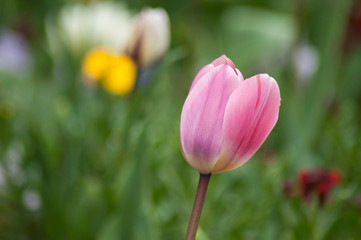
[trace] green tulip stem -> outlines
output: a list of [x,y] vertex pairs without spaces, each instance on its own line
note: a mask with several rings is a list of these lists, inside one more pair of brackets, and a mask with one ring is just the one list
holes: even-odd
[[199,223],[203,207],[207,191],[208,185],[210,180],[211,174],[200,174],[200,176],[197,190],[191,215],[188,227],[186,236],[185,240],[193,240],[195,239]]

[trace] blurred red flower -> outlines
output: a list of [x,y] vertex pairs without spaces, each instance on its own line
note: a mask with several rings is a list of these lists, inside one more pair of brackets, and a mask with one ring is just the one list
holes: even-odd
[[302,199],[306,202],[309,202],[312,195],[317,195],[320,205],[324,205],[330,192],[332,188],[339,184],[342,178],[341,173],[337,170],[330,170],[322,168],[316,168],[314,169],[309,169],[300,171],[298,175],[298,183],[292,184],[289,180],[285,181],[284,185],[284,189],[285,193],[288,197],[293,197],[301,195]]

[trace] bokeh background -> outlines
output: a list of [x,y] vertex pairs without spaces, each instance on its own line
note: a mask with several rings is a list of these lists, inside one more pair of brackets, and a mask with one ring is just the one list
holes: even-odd
[[[361,239],[361,5],[359,1],[343,0],[274,0],[206,1],[138,0],[110,2],[51,0],[1,0],[0,5],[0,240],[37,239],[183,239],[193,203],[199,174],[184,161],[179,144],[179,125],[182,106],[194,77],[199,69],[224,53],[232,60],[245,78],[264,72],[274,77],[280,86],[282,101],[278,123],[264,144],[252,159],[238,170],[212,176],[197,239]],[[126,22],[146,6],[164,8],[168,13],[171,25],[171,44],[168,52],[157,66],[149,84],[125,97],[110,94],[101,88],[95,88],[84,84],[81,69],[83,56],[90,47],[81,41],[90,38],[82,25],[93,21],[95,14],[81,14],[80,8],[101,8],[105,3],[120,9],[110,21],[109,28],[95,34],[111,40],[130,25]],[[303,196],[298,174],[312,169],[335,170],[341,177],[338,185],[327,191],[327,202],[320,204],[317,191],[307,199]],[[79,25],[71,31],[65,27],[64,22],[69,21],[71,26]],[[296,189],[290,194],[289,185]]]

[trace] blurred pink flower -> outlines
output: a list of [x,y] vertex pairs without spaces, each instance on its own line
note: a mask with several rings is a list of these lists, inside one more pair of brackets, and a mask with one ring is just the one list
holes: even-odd
[[280,92],[276,81],[267,74],[260,74],[244,80],[242,75],[230,59],[223,55],[199,71],[195,78],[183,107],[180,126],[180,139],[183,155],[188,163],[202,174],[218,173],[232,170],[242,165],[252,157],[265,140],[277,122],[280,103]]
[[9,30],[5,30],[0,32],[0,71],[5,71],[13,73],[20,73],[26,70],[29,66],[30,56],[28,46],[26,40],[19,34],[15,32]]

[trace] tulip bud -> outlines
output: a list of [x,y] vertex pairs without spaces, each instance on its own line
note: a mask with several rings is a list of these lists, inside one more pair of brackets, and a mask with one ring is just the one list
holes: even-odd
[[244,80],[241,73],[235,67],[232,61],[225,56],[222,56],[201,69],[194,80],[182,110],[180,128],[180,139],[183,156],[191,166],[203,174],[218,173],[232,170],[242,165],[252,157],[265,140],[277,122],[280,103],[280,93],[279,88],[275,80],[266,74],[260,74]]
[[150,65],[156,62],[162,58],[168,48],[170,39],[169,26],[169,19],[167,14],[164,9],[157,8],[159,9],[146,9],[141,12],[137,17],[129,39],[127,44],[126,53],[134,59],[138,64],[143,65]]

